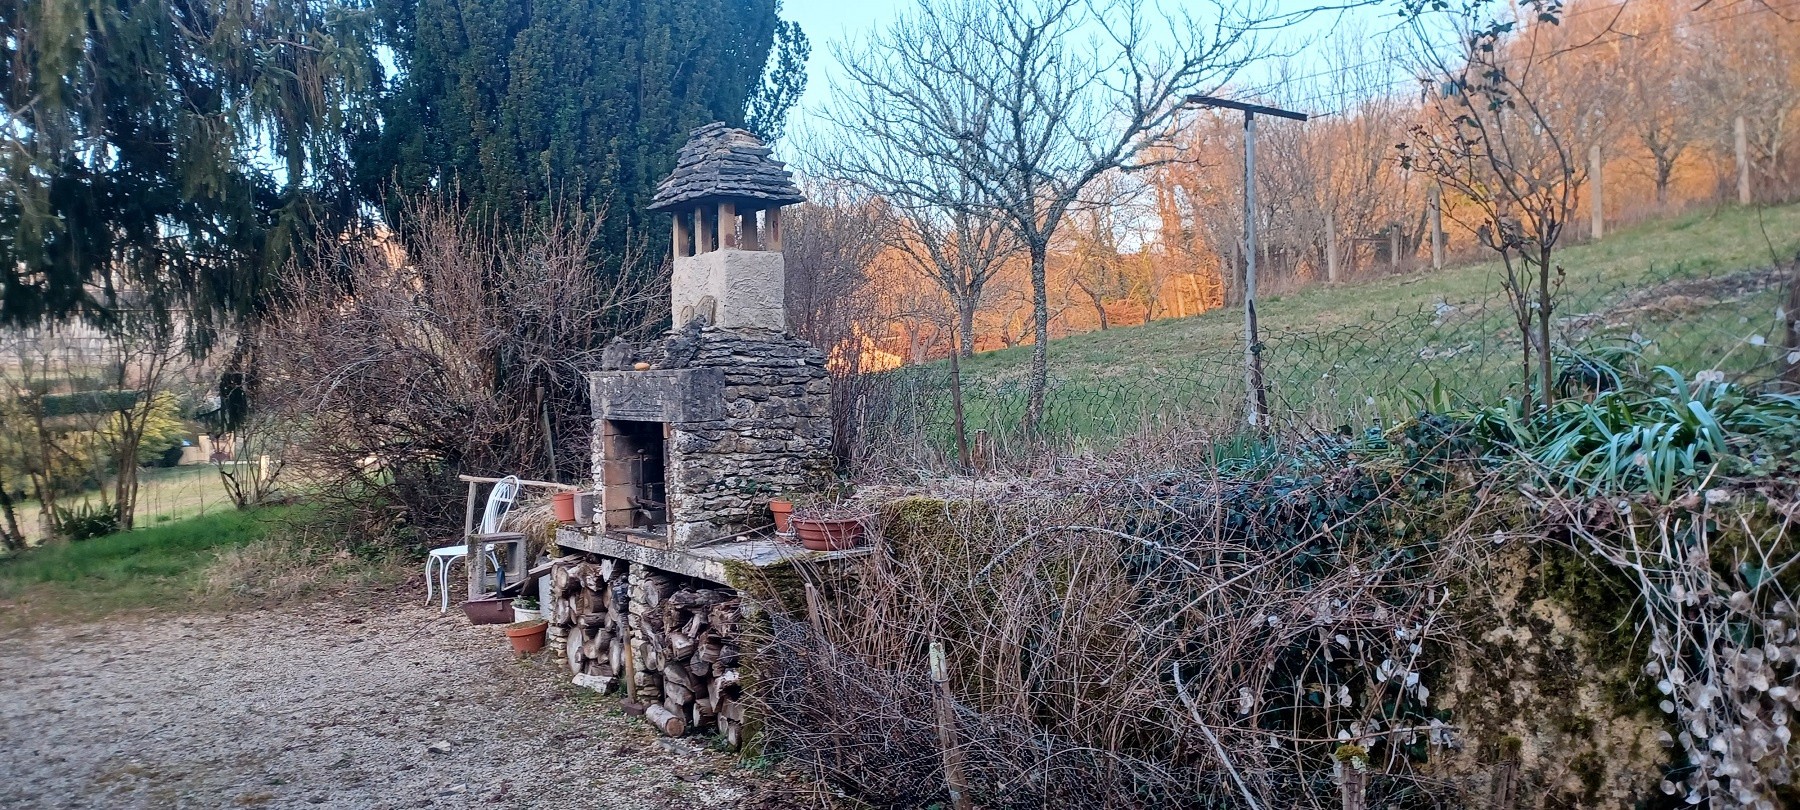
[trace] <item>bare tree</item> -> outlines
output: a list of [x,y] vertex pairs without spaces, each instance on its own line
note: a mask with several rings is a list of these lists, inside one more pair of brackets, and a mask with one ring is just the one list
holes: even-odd
[[1070,210],[1082,202],[1089,184],[1106,172],[1132,166],[1150,144],[1165,133],[1187,95],[1215,90],[1248,60],[1261,21],[1252,13],[1214,3],[1204,21],[1190,12],[1172,16],[1151,15],[1140,0],[917,0],[915,7],[863,44],[839,55],[850,85],[830,115],[848,135],[881,143],[883,152],[935,170],[894,172],[890,161],[845,160],[840,167],[848,175],[880,178],[879,184],[948,206],[989,210],[1012,230],[1030,259],[1035,342],[1028,380],[1029,398],[1024,427],[1034,432],[1043,419],[1048,367],[1049,309],[1046,270],[1052,240]]
[[828,353],[838,374],[860,372],[860,342],[877,327],[879,315],[868,289],[869,270],[887,240],[882,225],[889,219],[880,201],[857,197],[850,188],[834,183],[808,183],[806,194],[808,201],[788,210],[784,240],[787,274],[785,289],[788,321],[794,333]]
[[1653,184],[1657,207],[1668,206],[1671,180],[1678,161],[1703,134],[1700,117],[1704,112],[1696,102],[1701,93],[1695,68],[1701,59],[1691,38],[1676,31],[1680,10],[1668,4],[1652,4],[1635,10],[1622,24],[1628,34],[1620,39],[1617,70],[1631,109],[1620,116],[1649,159],[1648,173]]
[[1708,101],[1713,108],[1714,133],[1724,155],[1732,155],[1735,121],[1741,117],[1757,200],[1768,202],[1786,198],[1794,192],[1785,156],[1793,136],[1795,113],[1800,110],[1800,83],[1793,78],[1800,65],[1800,22],[1773,6],[1717,17],[1718,22],[1701,29],[1697,35],[1704,60],[1699,67],[1702,104]]
[[1535,394],[1547,408],[1554,399],[1552,340],[1556,292],[1563,270],[1554,263],[1555,248],[1576,211],[1587,168],[1576,145],[1584,133],[1584,118],[1598,113],[1564,99],[1552,99],[1543,75],[1567,48],[1549,34],[1561,5],[1554,0],[1530,0],[1517,11],[1531,19],[1521,28],[1516,20],[1486,17],[1482,4],[1446,13],[1465,43],[1459,62],[1428,56],[1436,35],[1425,17],[1414,18],[1426,55],[1427,86],[1438,90],[1426,105],[1425,122],[1414,126],[1409,141],[1400,144],[1400,165],[1429,175],[1464,198],[1473,221],[1465,222],[1483,245],[1499,254],[1504,272],[1502,280],[1521,339],[1522,380],[1527,403]]
[[894,210],[889,244],[909,259],[914,269],[938,286],[949,298],[956,312],[957,352],[963,357],[972,356],[974,349],[974,319],[987,285],[1018,249],[1018,243],[1004,223],[992,216],[990,210],[976,205],[939,206],[925,205]]
[[179,371],[177,360],[184,354],[175,323],[157,312],[122,310],[107,332],[117,358],[114,386],[118,391],[135,392],[110,418],[105,437],[114,470],[111,501],[117,527],[123,531],[133,528],[139,488],[139,455],[145,432],[158,407],[159,397],[164,396]]

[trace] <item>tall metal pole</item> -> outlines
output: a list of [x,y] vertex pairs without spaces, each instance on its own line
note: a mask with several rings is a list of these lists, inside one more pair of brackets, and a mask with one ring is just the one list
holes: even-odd
[[1245,229],[1246,257],[1244,312],[1245,316],[1246,376],[1249,425],[1260,430],[1265,427],[1267,406],[1261,362],[1256,307],[1257,273],[1257,253],[1255,179],[1255,144],[1256,120],[1253,112],[1246,110],[1244,114],[1245,173]]

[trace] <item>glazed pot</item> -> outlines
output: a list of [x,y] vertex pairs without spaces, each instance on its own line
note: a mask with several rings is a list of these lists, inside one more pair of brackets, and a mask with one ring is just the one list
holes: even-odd
[[864,519],[860,517],[828,519],[793,518],[790,522],[794,532],[806,549],[814,551],[834,551],[854,548],[860,544],[864,534]]
[[511,600],[489,595],[479,599],[470,600],[463,603],[463,609],[473,624],[506,624],[512,620],[512,611]]
[[555,519],[560,522],[566,523],[574,521],[576,516],[575,499],[576,493],[572,491],[559,491],[552,496],[552,505]]
[[505,627],[506,634],[514,650],[521,655],[532,653],[543,648],[548,624],[542,619],[511,623]]
[[770,500],[769,508],[774,520],[777,532],[784,535],[792,533],[791,522],[791,517],[794,507],[792,501],[783,499]]

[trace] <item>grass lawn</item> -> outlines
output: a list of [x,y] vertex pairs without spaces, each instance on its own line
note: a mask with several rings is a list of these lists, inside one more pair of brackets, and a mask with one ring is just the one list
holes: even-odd
[[[1468,397],[1489,400],[1513,391],[1518,374],[1518,339],[1494,261],[1326,287],[1322,285],[1258,303],[1272,413],[1314,425],[1363,424],[1409,412],[1413,397],[1441,387]],[[1774,317],[1785,276],[1768,268],[1800,251],[1800,204],[1760,209],[1723,208],[1619,230],[1598,243],[1573,245],[1556,254],[1566,274],[1558,291],[1558,342],[1584,350],[1637,337],[1650,364],[1668,364],[1688,374],[1715,368],[1740,377],[1767,374],[1779,361]],[[1134,430],[1147,418],[1234,419],[1244,412],[1242,315],[1239,310],[1217,310],[1196,316],[1067,337],[1051,341],[1048,431],[1073,438],[1103,438]],[[970,427],[1006,434],[1022,422],[1030,346],[980,354],[963,364]],[[904,428],[946,437],[950,421],[943,363],[902,372],[902,401],[912,404],[897,411]]]
[[78,542],[37,547],[0,561],[0,604],[6,604],[9,614],[43,611],[93,616],[122,609],[161,607],[197,597],[205,571],[224,550],[243,547],[263,538],[272,527],[293,515],[297,507],[272,507],[248,511],[226,510]]
[[[235,507],[223,487],[217,470],[212,464],[165,468],[157,467],[141,469],[136,524],[141,527],[225,511],[234,511]],[[35,500],[25,500],[16,505],[17,516],[28,539],[32,542],[41,542],[43,538],[40,522],[39,503]],[[99,502],[100,492],[87,492],[61,501],[65,507],[73,507],[86,502]]]

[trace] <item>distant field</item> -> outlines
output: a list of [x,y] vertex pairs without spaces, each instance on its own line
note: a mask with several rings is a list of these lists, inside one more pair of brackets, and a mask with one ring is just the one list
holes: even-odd
[[[1366,423],[1407,413],[1411,397],[1440,386],[1468,397],[1490,399],[1515,390],[1518,368],[1517,334],[1501,287],[1499,263],[1486,262],[1264,298],[1259,308],[1272,409],[1278,417],[1314,424]],[[1760,209],[1723,209],[1619,230],[1602,242],[1568,247],[1556,259],[1566,271],[1559,293],[1559,342],[1581,350],[1636,339],[1645,345],[1645,360],[1691,373],[1714,368],[1738,377],[1769,374],[1778,364],[1776,309],[1786,276],[1771,266],[1792,260],[1800,246],[1800,205]],[[1217,310],[1197,316],[1068,337],[1051,342],[1048,431],[1071,438],[1102,438],[1134,429],[1146,419],[1236,418],[1244,409],[1242,318],[1239,310]],[[1021,424],[1030,346],[980,354],[964,363],[970,427],[1005,434]],[[943,437],[950,422],[946,368],[940,363],[900,372],[891,427]]]
[[[147,527],[175,520],[235,509],[221,483],[217,469],[212,465],[193,466],[165,468],[149,468],[141,471],[136,522],[139,527]],[[39,503],[33,499],[17,504],[18,517],[31,542],[39,542],[44,538],[40,525]],[[72,507],[82,503],[100,501],[100,492],[90,492],[64,501],[63,505]]]

